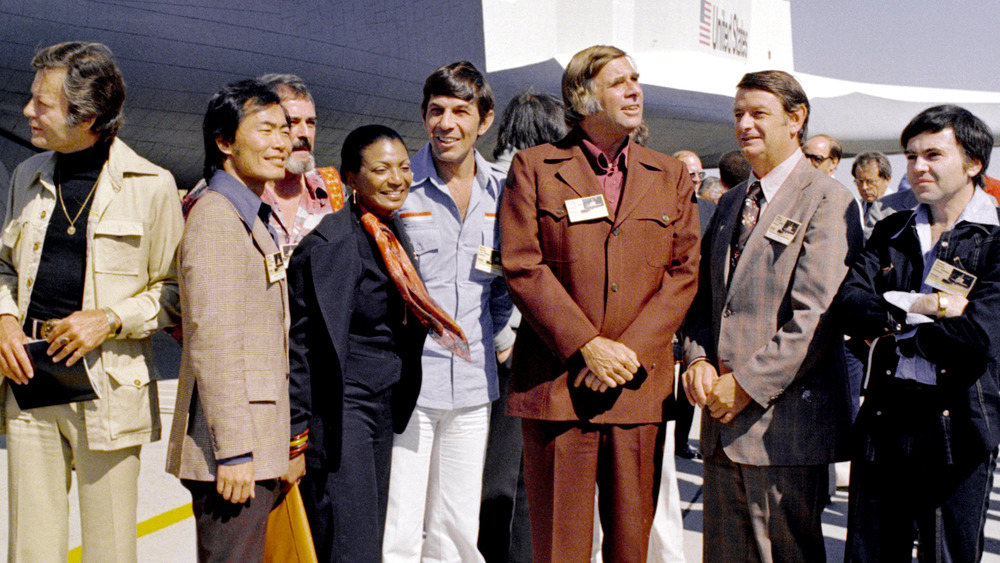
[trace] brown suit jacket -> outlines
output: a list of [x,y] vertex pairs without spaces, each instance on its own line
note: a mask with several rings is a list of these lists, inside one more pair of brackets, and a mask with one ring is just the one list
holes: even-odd
[[223,195],[209,190],[191,210],[177,256],[184,338],[177,398],[167,456],[167,471],[181,478],[199,481],[215,481],[216,461],[252,452],[256,480],[273,479],[288,471],[289,417],[288,370],[288,304],[286,280],[268,283],[264,256],[279,250],[261,220],[257,217],[250,235],[233,205]]
[[[745,182],[723,195],[703,241],[701,275],[698,294],[685,327],[685,357],[688,362],[704,356],[718,368],[733,372],[740,385],[754,400],[731,422],[724,425],[704,412],[702,419],[701,445],[707,456],[719,440],[730,460],[748,465],[804,465],[828,463],[842,455],[850,420],[850,402],[842,333],[837,332],[828,310],[855,254],[863,245],[856,201],[844,186],[813,168],[805,158],[801,158],[784,184],[765,207],[727,287],[730,246],[749,182]],[[780,215],[798,222],[801,226],[788,246],[764,237],[770,225]]]
[[[514,158],[500,207],[502,263],[512,296],[526,320],[519,329],[515,345],[508,413],[532,419],[621,424],[662,422],[665,399],[670,395],[673,383],[672,335],[679,327],[696,290],[698,255],[698,216],[693,200],[693,185],[681,162],[633,143],[629,150],[626,179],[618,212],[611,218],[569,223],[565,201],[604,192],[575,135],[561,141],[521,151]],[[636,352],[642,366],[634,381],[604,394],[571,385],[585,365],[578,349],[598,335],[621,342]]]

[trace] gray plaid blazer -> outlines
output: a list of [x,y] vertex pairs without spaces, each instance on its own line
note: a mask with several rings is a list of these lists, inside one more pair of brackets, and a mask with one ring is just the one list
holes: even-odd
[[[857,204],[846,187],[814,169],[803,157],[762,213],[727,287],[730,245],[749,182],[744,182],[724,195],[703,240],[699,290],[687,320],[684,358],[689,362],[704,356],[721,371],[731,371],[753,400],[731,423],[722,424],[704,411],[702,418],[701,445],[706,456],[720,443],[730,460],[747,465],[805,465],[829,463],[844,456],[850,420],[849,386],[844,358],[843,336],[835,327],[829,308],[863,239]],[[765,233],[780,214],[802,225],[788,245],[765,238]]]
[[256,218],[250,234],[232,204],[222,195],[209,190],[191,210],[177,256],[184,340],[176,404],[167,455],[167,471],[181,478],[199,481],[215,481],[216,461],[252,452],[255,480],[275,479],[287,472],[289,435],[288,354],[289,315],[286,280],[268,283],[264,256],[279,250],[261,220]]

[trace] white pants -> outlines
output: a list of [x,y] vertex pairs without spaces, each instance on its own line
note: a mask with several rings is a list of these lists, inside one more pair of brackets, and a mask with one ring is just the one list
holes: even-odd
[[52,406],[20,411],[8,390],[7,404],[9,515],[8,561],[65,561],[68,553],[69,513],[68,493],[71,486],[71,463],[75,463],[79,496],[83,562],[136,561],[137,481],[140,467],[138,446],[111,451],[99,451],[88,448],[82,403]]
[[393,445],[387,513],[383,549],[383,563],[430,561],[453,562],[483,562],[477,547],[482,480],[490,412],[490,403],[480,406],[449,410],[416,407],[404,432],[395,436]]
[[661,478],[656,508],[651,530],[647,563],[684,563],[684,532],[675,461],[674,421],[668,421],[666,425]]
[[[683,536],[683,524],[674,455],[674,420],[666,423],[660,486],[650,536],[647,563],[685,563]],[[599,517],[595,509],[594,536],[591,563],[599,563],[603,560],[602,553],[602,533]]]

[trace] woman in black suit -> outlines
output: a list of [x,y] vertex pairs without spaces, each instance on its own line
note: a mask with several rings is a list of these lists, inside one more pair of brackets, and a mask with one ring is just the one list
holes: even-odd
[[300,485],[320,561],[379,562],[385,517],[393,430],[401,433],[414,406],[420,383],[421,352],[427,331],[419,304],[403,298],[418,290],[399,268],[412,270],[412,252],[395,212],[406,198],[412,178],[407,151],[398,133],[386,127],[369,124],[350,133],[343,144],[341,172],[345,181],[354,191],[353,203],[328,216],[295,249],[288,272],[292,323],[290,337],[292,435],[301,436],[308,429],[304,476]]

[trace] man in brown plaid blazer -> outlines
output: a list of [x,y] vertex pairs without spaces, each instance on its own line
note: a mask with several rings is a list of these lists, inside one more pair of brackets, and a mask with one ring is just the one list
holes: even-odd
[[848,189],[812,167],[799,148],[808,122],[809,101],[795,78],[778,70],[746,74],[739,84],[734,106],[735,132],[742,153],[752,165],[754,175],[723,196],[703,241],[699,289],[686,326],[684,387],[690,401],[704,408],[701,442],[704,458],[704,561],[825,561],[820,517],[827,499],[828,464],[843,457],[850,412],[848,384],[844,363],[843,336],[835,332],[828,309],[862,240],[856,204]]
[[178,393],[168,452],[167,468],[191,491],[197,531],[199,561],[261,561],[268,514],[280,494],[278,479],[288,470],[289,418],[288,373],[288,304],[284,262],[267,218],[272,209],[259,199],[266,181],[284,178],[284,163],[291,149],[288,118],[276,94],[257,80],[246,80],[229,85],[211,98],[204,122],[208,191],[190,211],[178,255],[184,341]]

